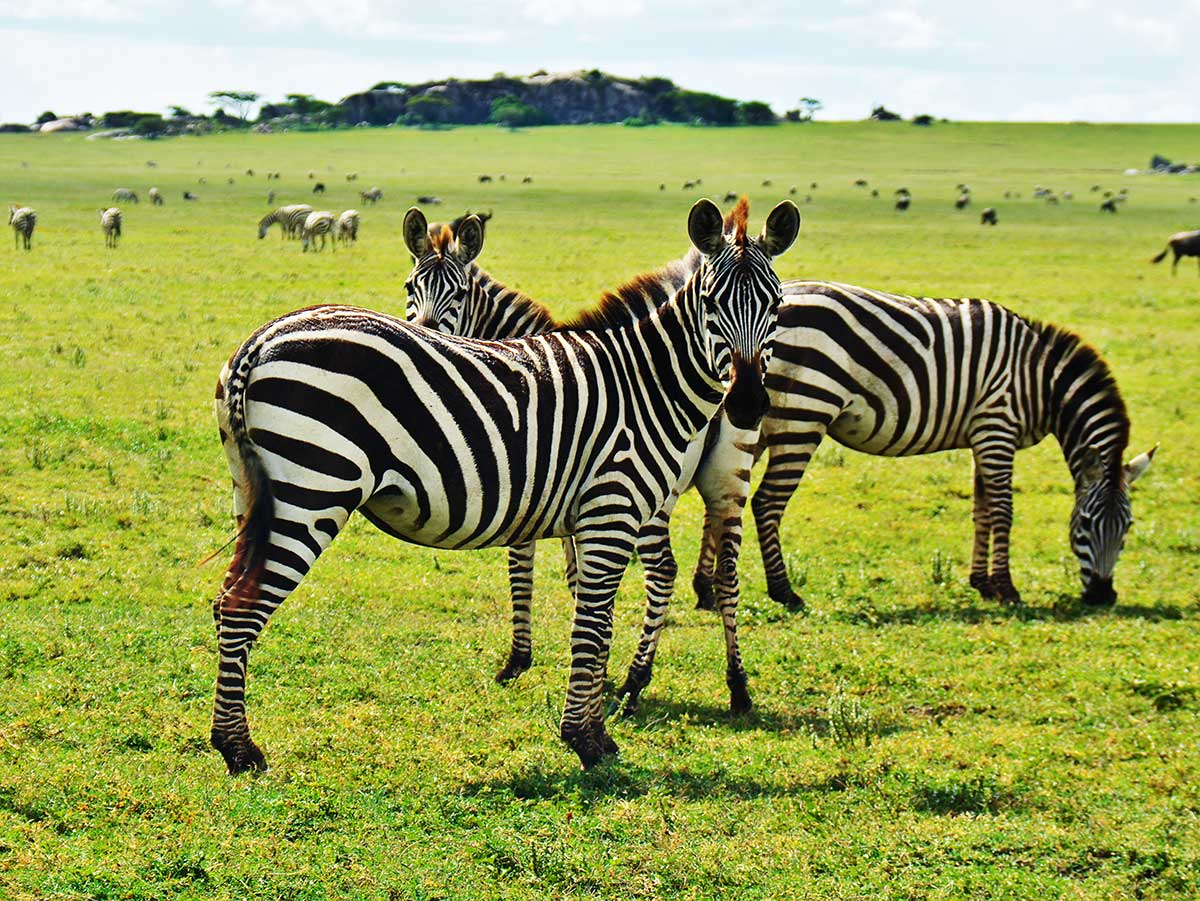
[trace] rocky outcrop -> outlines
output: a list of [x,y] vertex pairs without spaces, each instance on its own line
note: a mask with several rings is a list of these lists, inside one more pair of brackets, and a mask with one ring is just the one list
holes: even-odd
[[78,131],[87,130],[92,127],[91,121],[83,117],[66,117],[48,121],[40,124],[39,131],[44,133],[62,131]]

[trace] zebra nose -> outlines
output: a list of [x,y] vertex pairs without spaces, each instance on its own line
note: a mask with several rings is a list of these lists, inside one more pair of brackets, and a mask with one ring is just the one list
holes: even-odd
[[1116,603],[1117,597],[1111,579],[1096,579],[1089,583],[1083,594],[1082,601],[1085,605],[1092,607],[1111,607]]

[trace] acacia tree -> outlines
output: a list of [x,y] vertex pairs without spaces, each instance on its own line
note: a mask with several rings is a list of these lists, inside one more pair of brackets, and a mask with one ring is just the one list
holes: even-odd
[[245,91],[222,90],[210,92],[208,96],[211,103],[225,112],[228,106],[242,122],[246,122],[250,107],[261,97],[258,93]]
[[801,120],[807,122],[812,121],[816,113],[823,108],[823,103],[819,99],[808,97],[803,97],[799,102],[802,109],[801,116]]

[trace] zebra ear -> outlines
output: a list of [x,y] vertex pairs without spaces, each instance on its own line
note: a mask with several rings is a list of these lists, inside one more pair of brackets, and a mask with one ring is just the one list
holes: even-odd
[[759,240],[760,245],[769,256],[774,257],[781,255],[791,246],[797,237],[801,222],[800,212],[791,200],[783,200],[772,210],[764,224]]
[[1157,444],[1148,451],[1137,456],[1124,465],[1123,470],[1124,483],[1128,486],[1137,480],[1149,467],[1157,450],[1159,445]]
[[1104,466],[1102,457],[1099,449],[1093,446],[1084,447],[1081,458],[1081,467],[1078,479],[1079,487],[1086,488],[1100,481],[1104,475]]
[[720,251],[725,246],[723,218],[718,206],[707,198],[702,198],[693,205],[688,217],[688,235],[694,246],[705,256],[710,256]]
[[405,243],[414,258],[419,259],[429,251],[428,226],[426,217],[418,207],[412,207],[407,211],[403,223],[403,235]]
[[479,217],[475,215],[469,215],[459,226],[456,241],[456,256],[462,263],[467,263],[473,260],[478,256],[482,249],[484,238],[484,227]]

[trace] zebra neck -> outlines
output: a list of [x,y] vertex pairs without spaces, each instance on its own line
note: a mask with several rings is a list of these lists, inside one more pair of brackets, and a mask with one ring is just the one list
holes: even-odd
[[1108,367],[1095,350],[1083,343],[1074,335],[1058,329],[1048,329],[1051,340],[1045,350],[1049,389],[1045,392],[1050,429],[1059,442],[1069,469],[1078,485],[1085,469],[1088,447],[1097,449],[1108,470],[1115,472],[1120,468],[1124,452],[1128,444],[1130,425],[1125,405]]
[[470,290],[469,320],[463,333],[483,340],[503,340],[534,335],[551,330],[556,324],[549,312],[542,304],[516,290],[503,284],[472,263],[469,267]]

